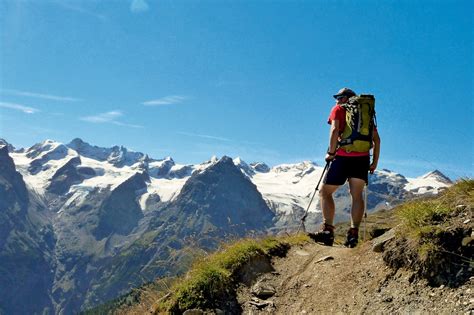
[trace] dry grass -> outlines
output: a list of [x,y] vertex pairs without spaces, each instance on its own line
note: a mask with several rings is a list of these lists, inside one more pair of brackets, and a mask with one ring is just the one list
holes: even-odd
[[139,302],[133,305],[120,308],[113,313],[117,314],[180,313],[189,308],[205,308],[210,306],[209,302],[223,298],[229,294],[235,280],[235,276],[246,263],[255,257],[279,255],[293,245],[302,244],[310,240],[305,234],[291,236],[262,238],[258,239],[244,239],[225,245],[219,250],[213,254],[198,258],[187,273],[183,276],[164,283],[160,286],[150,286],[139,289]]

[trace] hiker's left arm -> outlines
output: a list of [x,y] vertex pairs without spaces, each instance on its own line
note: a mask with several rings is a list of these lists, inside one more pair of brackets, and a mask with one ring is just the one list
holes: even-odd
[[373,158],[369,170],[372,175],[377,167],[380,151],[380,146],[381,140],[376,128],[374,128],[373,137]]
[[[329,136],[329,144],[327,153],[325,157],[326,162],[332,161],[335,157],[337,149],[338,140],[339,132],[339,120],[332,120],[331,125]],[[329,153],[333,153],[334,154],[329,154]]]

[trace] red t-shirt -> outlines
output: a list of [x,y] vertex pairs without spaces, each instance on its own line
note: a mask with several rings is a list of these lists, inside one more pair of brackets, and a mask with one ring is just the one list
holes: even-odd
[[[339,122],[339,131],[340,135],[343,132],[346,125],[346,110],[342,107],[336,104],[332,109],[329,116],[328,120],[328,124],[332,124],[333,119],[334,120],[338,120]],[[339,148],[336,153],[336,155],[343,156],[366,156],[370,154],[370,152],[346,152],[343,148]]]

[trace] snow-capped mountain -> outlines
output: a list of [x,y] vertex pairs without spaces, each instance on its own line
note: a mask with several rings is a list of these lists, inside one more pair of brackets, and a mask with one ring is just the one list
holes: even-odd
[[[142,210],[147,211],[146,200],[150,195],[157,195],[161,201],[169,201],[178,196],[181,189],[193,173],[202,171],[219,161],[216,157],[197,165],[179,165],[170,157],[159,160],[149,158],[146,154],[130,151],[123,147],[103,148],[91,145],[79,139],[75,139],[66,145],[50,140],[37,144],[24,151],[13,151],[13,147],[9,145],[10,154],[28,186],[42,193],[46,191],[60,179],[71,178],[69,185],[63,181],[63,186],[70,188],[63,193],[71,193],[98,188],[108,188],[112,190],[132,176],[145,171],[150,178],[142,195]],[[257,187],[267,201],[272,204],[285,203],[288,207],[280,204],[276,212],[289,215],[296,206],[304,208],[324,168],[309,161],[293,164],[283,164],[270,168],[264,163],[259,162],[248,164],[238,157],[232,161]],[[378,192],[391,181],[396,191],[385,189],[384,193],[398,194],[402,191],[418,194],[423,193],[437,193],[439,189],[451,185],[451,180],[437,170],[417,178],[406,178],[402,175],[386,170],[382,170],[371,176],[369,190]],[[65,172],[72,167],[75,171]],[[369,203],[369,208],[374,205]]]
[[423,194],[430,193],[435,194],[439,192],[439,190],[451,185],[452,181],[438,170],[434,170],[420,177],[416,178],[408,178],[409,183],[405,187],[405,189],[416,194]]
[[[0,138],[0,252],[0,279],[20,279],[29,263],[36,262],[38,270],[27,279],[46,290],[39,300],[21,305],[18,301],[32,292],[20,288],[24,282],[0,284],[0,296],[6,296],[11,303],[0,305],[0,313],[38,313],[48,309],[56,313],[73,313],[115,297],[136,285],[159,276],[179,272],[191,248],[215,248],[221,239],[269,232],[290,232],[297,229],[324,168],[310,161],[271,167],[262,162],[248,163],[239,158],[215,157],[200,164],[190,165],[177,164],[172,158],[154,159],[142,153],[131,151],[123,147],[101,148],[76,139],[65,145],[49,139],[30,148],[18,150]],[[368,191],[368,211],[390,207],[411,196],[438,193],[441,188],[451,185],[451,181],[437,170],[413,180],[388,170],[381,170],[371,176]],[[336,192],[337,221],[349,219],[350,197],[345,187]],[[317,194],[306,219],[306,229],[315,230],[321,219]],[[41,253],[24,257],[25,264],[16,267],[14,260],[27,253]],[[12,292],[22,292],[20,297],[14,297]]]
[[130,166],[135,164],[139,162],[148,162],[149,160],[148,156],[142,153],[130,151],[126,148],[122,146],[115,146],[111,148],[103,148],[91,145],[85,142],[78,138],[76,138],[70,142],[67,146],[75,151],[82,156],[85,157],[100,161],[106,161],[111,164],[117,167]]

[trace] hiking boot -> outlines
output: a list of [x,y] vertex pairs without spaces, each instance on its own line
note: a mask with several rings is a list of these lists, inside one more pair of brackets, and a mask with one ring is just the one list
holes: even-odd
[[334,226],[328,224],[324,224],[323,228],[321,231],[314,233],[308,233],[308,236],[316,242],[321,243],[322,243],[327,246],[332,246],[334,241]]
[[347,233],[345,245],[346,247],[353,248],[357,245],[358,241],[358,228],[350,228]]

